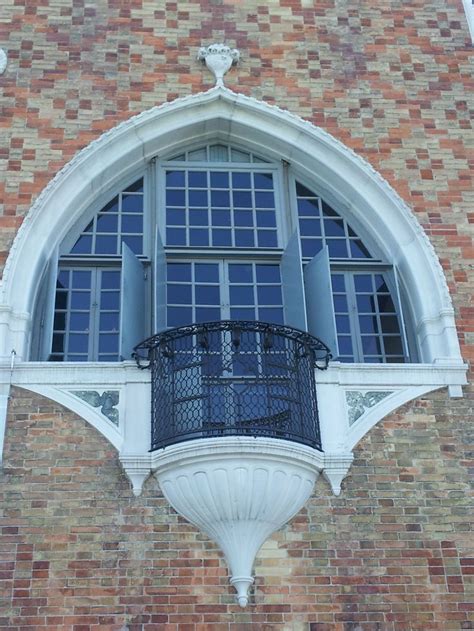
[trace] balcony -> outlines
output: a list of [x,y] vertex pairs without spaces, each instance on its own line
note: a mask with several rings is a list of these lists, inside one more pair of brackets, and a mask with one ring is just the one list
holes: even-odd
[[140,368],[150,368],[152,375],[152,430],[151,451],[191,439],[231,436],[248,436],[286,439],[321,450],[315,381],[315,368],[327,368],[330,351],[322,342],[307,333],[289,327],[253,321],[219,321],[180,327],[154,336],[141,343],[134,351]]
[[330,356],[327,346],[309,334],[289,327],[255,321],[220,321],[179,327],[151,337],[134,348],[138,367],[151,369],[151,444],[152,468],[167,499],[174,509],[218,543],[226,556],[232,575],[230,582],[236,589],[238,603],[244,608],[248,602],[253,560],[264,541],[298,512],[310,496],[323,464],[316,394],[315,369],[326,369]]

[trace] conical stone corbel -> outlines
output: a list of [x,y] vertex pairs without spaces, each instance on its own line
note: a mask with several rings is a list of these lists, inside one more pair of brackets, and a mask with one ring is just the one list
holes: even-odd
[[353,453],[341,454],[331,454],[325,453],[324,464],[323,477],[327,480],[330,485],[334,495],[339,496],[341,492],[341,486],[342,482],[347,475],[353,460]]
[[219,545],[226,557],[231,573],[230,583],[236,588],[238,605],[245,607],[248,602],[248,591],[253,582],[252,569],[256,555],[267,538],[291,519],[304,505],[312,493],[315,482],[323,465],[323,457],[321,453],[307,446],[283,440],[235,436],[203,439],[181,443],[153,453],[152,465],[164,495],[176,511],[204,532]]
[[145,456],[141,455],[120,455],[120,461],[126,474],[132,485],[133,496],[137,497],[141,495],[144,483],[151,473],[150,460],[149,454]]

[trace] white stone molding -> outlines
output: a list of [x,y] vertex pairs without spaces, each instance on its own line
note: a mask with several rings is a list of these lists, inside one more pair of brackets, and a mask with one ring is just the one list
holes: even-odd
[[474,44],[474,4],[473,0],[463,0],[463,4],[467,22],[470,35],[472,43]]
[[7,55],[4,49],[0,48],[0,75],[4,75],[7,66],[8,60]]
[[216,43],[199,49],[198,55],[197,59],[203,61],[214,76],[216,81],[216,86],[224,86],[224,76],[232,66],[236,64],[240,58],[240,52],[236,49],[232,49],[224,44],[220,44]]
[[31,318],[40,277],[51,253],[94,200],[112,190],[133,173],[145,168],[152,157],[180,150],[191,143],[220,139],[247,146],[249,150],[259,152],[265,147],[269,157],[289,161],[301,179],[311,181],[316,188],[350,210],[354,223],[363,226],[369,238],[377,242],[383,255],[397,266],[417,334],[422,362],[431,363],[436,360],[461,362],[452,306],[441,266],[428,239],[415,217],[385,180],[366,162],[323,130],[281,109],[217,86],[206,92],[163,104],[130,119],[106,133],[75,156],[43,190],[23,222],[11,249],[5,268],[0,294],[0,357],[7,358],[14,347],[21,358],[27,357],[31,326]]
[[291,519],[304,505],[312,493],[315,482],[323,466],[323,455],[313,449],[288,441],[264,438],[232,437],[206,438],[178,444],[152,454],[152,466],[165,496],[176,511],[203,531],[220,546],[224,553],[232,575],[230,581],[235,588],[240,606],[245,607],[248,602],[248,590],[253,582],[252,569],[256,554],[266,539]]
[[334,495],[339,496],[341,492],[341,483],[348,474],[353,460],[353,455],[350,451],[349,453],[337,453],[333,454],[329,453],[324,453],[324,464],[323,475],[330,485]]

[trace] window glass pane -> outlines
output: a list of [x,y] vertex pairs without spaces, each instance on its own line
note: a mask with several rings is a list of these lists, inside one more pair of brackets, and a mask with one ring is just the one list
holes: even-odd
[[75,291],[71,293],[71,308],[73,309],[86,310],[90,309],[90,292],[77,292]]
[[188,184],[190,187],[203,188],[207,188],[208,183],[207,180],[207,171],[188,171]]
[[373,296],[369,295],[361,295],[357,295],[356,300],[357,302],[357,306],[359,313],[364,312],[375,312],[375,301]]
[[338,333],[350,333],[350,321],[348,316],[337,315],[336,318],[336,326]]
[[180,170],[178,171],[166,171],[166,187],[185,187],[185,171]]
[[229,278],[230,282],[253,283],[253,268],[251,264],[228,264],[228,270]]
[[118,232],[118,215],[109,214],[105,214],[101,215],[97,218],[97,232]]
[[230,311],[230,315],[231,319],[240,320],[248,320],[252,321],[256,320],[255,308],[231,307]]
[[382,295],[378,294],[377,299],[380,312],[385,313],[390,313],[395,312],[395,309],[393,301],[390,295]]
[[71,250],[71,254],[84,254],[91,253],[92,249],[92,236],[84,235],[79,238]]
[[221,319],[220,308],[204,307],[196,307],[196,322],[201,322],[218,321]]
[[260,192],[256,191],[255,194],[255,203],[256,207],[261,208],[274,208],[275,206],[274,196],[273,193],[267,192]]
[[101,334],[99,338],[99,353],[118,353],[118,334]]
[[122,212],[135,213],[142,213],[143,209],[143,195],[130,195],[122,194],[121,207]]
[[284,324],[284,314],[282,308],[276,308],[260,307],[258,310],[259,316],[259,320],[266,322],[277,324]]
[[90,317],[89,313],[80,313],[74,312],[70,314],[69,327],[70,331],[87,331],[89,328],[89,323]]
[[107,289],[118,288],[120,287],[120,272],[116,271],[103,271],[101,277],[101,285],[103,289]]
[[68,337],[68,353],[74,352],[79,353],[88,353],[88,346],[89,336],[86,334],[81,334],[71,333]]
[[254,305],[254,292],[253,287],[245,286],[241,286],[235,285],[229,287],[230,295],[230,300],[232,305]]
[[191,282],[191,265],[188,263],[167,263],[167,276],[168,280],[175,281],[185,281]]
[[282,305],[281,285],[271,285],[265,286],[258,286],[257,289],[258,305]]
[[172,228],[168,228],[166,231],[167,240],[167,244],[170,245],[180,246],[186,244],[186,230],[184,229]]
[[362,345],[363,351],[365,355],[379,355],[381,352],[380,339],[376,336],[367,336],[363,335],[362,338]]
[[220,305],[220,295],[219,286],[211,285],[196,285],[195,290],[195,300],[196,304],[201,305]]
[[132,233],[136,233],[141,234],[143,231],[143,215],[122,215],[121,226],[122,232]]
[[211,188],[229,188],[229,172],[219,172],[221,171],[216,172],[210,171],[210,184]]
[[167,307],[167,321],[168,327],[177,327],[193,323],[192,311],[191,307]]
[[274,212],[270,211],[260,210],[256,210],[256,222],[258,227],[276,227],[276,216]]
[[89,289],[91,285],[91,273],[88,271],[73,271],[72,276],[72,287],[76,289]]
[[222,190],[211,190],[211,207],[216,208],[222,207],[226,208],[230,207],[230,196],[228,191]]
[[232,184],[233,188],[250,189],[251,187],[250,173],[240,172],[232,172]]
[[100,305],[101,309],[109,310],[118,310],[120,305],[120,293],[115,291],[108,291],[104,292],[101,292],[101,298]]
[[236,247],[254,247],[254,232],[251,230],[235,230],[235,243]]
[[258,247],[277,247],[277,236],[276,231],[266,230],[264,231],[260,229],[257,233],[257,241]]
[[230,230],[212,229],[212,240],[214,246],[230,246],[232,243],[232,234]]
[[168,283],[167,288],[167,302],[170,304],[192,304],[192,289],[191,285],[179,284],[174,284]]
[[169,206],[184,206],[186,202],[185,197],[185,191],[181,190],[167,189],[166,196],[166,204]]
[[347,245],[345,240],[341,239],[326,239],[326,243],[328,247],[329,253],[330,258],[347,258]]
[[231,214],[229,210],[212,210],[212,224],[215,226],[231,226]]
[[235,207],[242,208],[252,208],[252,196],[250,191],[239,191],[233,190],[233,203]]
[[317,254],[322,250],[323,245],[322,240],[314,239],[303,239],[301,244],[302,252],[302,256],[311,258]]
[[208,195],[207,190],[190,190],[188,194],[189,196],[189,207],[200,207],[207,206],[208,202]]
[[138,255],[142,253],[143,249],[143,245],[142,236],[122,235],[122,242],[126,243],[127,246],[131,249],[134,254]]
[[254,184],[255,188],[260,189],[273,189],[273,173],[254,173]]
[[319,199],[298,199],[298,211],[300,216],[319,217],[320,212],[319,207]]
[[251,210],[247,211],[241,210],[235,210],[234,213],[234,224],[238,226],[253,227],[253,215]]
[[256,277],[258,283],[277,283],[281,282],[280,271],[279,265],[256,264]]
[[344,225],[342,220],[325,219],[324,223],[324,227],[325,233],[327,237],[335,236],[338,237],[344,237],[345,235],[344,229]]
[[372,316],[360,316],[359,321],[361,333],[379,333],[379,328],[377,318]]
[[117,254],[117,237],[115,236],[96,235],[95,246],[95,253],[100,254]]
[[[186,222],[186,215],[184,209],[167,209],[166,216],[168,225],[173,225],[184,226]],[[190,225],[197,225],[193,221],[194,216],[196,211],[190,212]],[[205,216],[205,221],[204,226],[207,222],[207,210]],[[197,224],[202,225],[204,224]]]
[[389,316],[381,315],[380,319],[382,332],[390,334],[399,334],[400,330],[399,327],[398,318],[395,316]]
[[384,336],[383,339],[385,349],[385,353],[389,355],[403,355],[403,349],[401,340],[399,336]]
[[118,331],[119,327],[119,313],[101,313],[100,318],[100,331]]
[[128,192],[143,192],[143,178],[141,178],[135,182],[125,189]]
[[206,229],[190,229],[189,234],[189,244],[192,246],[200,247],[209,245],[209,235],[207,227]]

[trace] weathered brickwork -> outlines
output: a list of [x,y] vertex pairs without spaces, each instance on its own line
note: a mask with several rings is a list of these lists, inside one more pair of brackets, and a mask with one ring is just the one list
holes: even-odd
[[25,629],[178,630],[244,631],[248,629],[333,631],[446,630],[472,628],[474,562],[469,507],[469,446],[467,425],[472,416],[472,400],[466,399],[453,413],[443,391],[398,411],[372,430],[356,449],[356,460],[339,499],[334,497],[322,478],[310,503],[289,525],[274,535],[259,553],[255,568],[256,584],[249,608],[242,612],[235,604],[224,561],[216,546],[174,513],[162,496],[154,478],[147,481],[143,497],[134,498],[114,451],[103,437],[74,414],[30,392],[15,390],[8,422],[5,468],[0,480],[2,510],[0,626],[15,631]]
[[[11,399],[4,468],[0,475],[0,627],[14,631],[37,629],[164,631],[246,631],[252,629],[287,631],[438,631],[474,628],[472,515],[469,511],[469,430],[473,417],[473,391],[468,389],[464,400],[449,400],[444,390],[409,405],[376,426],[357,447],[356,461],[338,499],[321,479],[307,508],[266,543],[257,558],[252,604],[245,612],[236,607],[225,564],[217,547],[172,511],[152,478],[146,483],[143,497],[134,498],[113,448],[86,423],[59,406],[26,391],[15,390]],[[199,0],[171,2],[152,0],[1,0],[0,5],[0,47],[7,51],[10,63],[0,81],[0,262],[2,266],[21,221],[45,185],[79,150],[122,121],[157,104],[212,87],[212,75],[195,59],[199,46],[221,40],[241,50],[242,62],[225,77],[228,87],[286,109],[319,125],[369,161],[392,185],[418,217],[441,260],[453,298],[463,356],[474,360],[473,225],[474,221],[472,105],[473,101],[472,49],[461,0],[317,0],[269,0],[260,3],[235,0]]]

